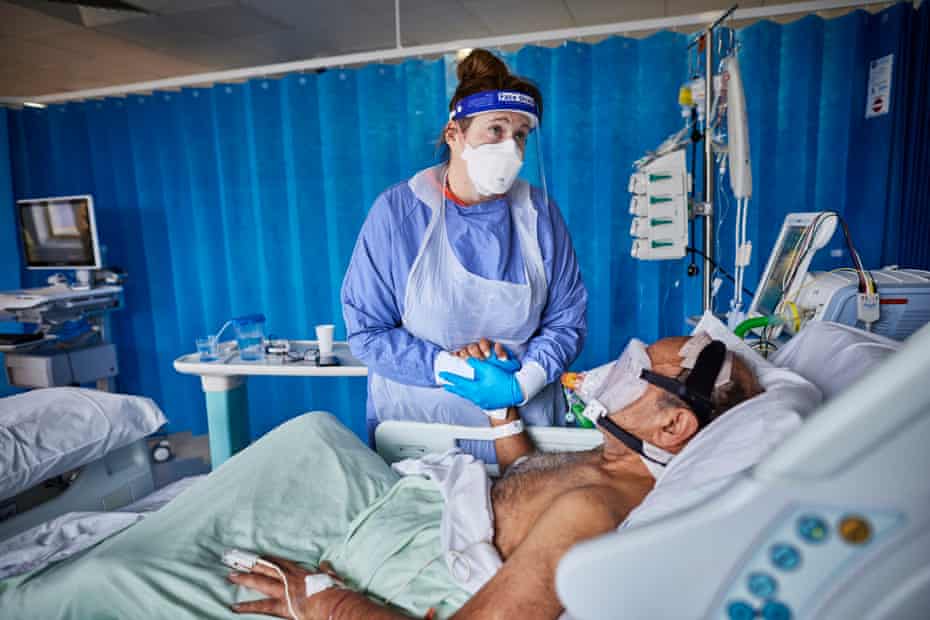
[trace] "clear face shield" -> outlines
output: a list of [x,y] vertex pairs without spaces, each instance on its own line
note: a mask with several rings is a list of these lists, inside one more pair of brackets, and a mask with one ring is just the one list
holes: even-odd
[[515,180],[519,178],[539,188],[542,194],[542,204],[548,204],[548,191],[543,162],[542,142],[535,99],[527,94],[513,91],[484,91],[462,98],[450,114],[450,120],[458,121],[475,118],[467,134],[480,142],[476,147],[467,143],[462,155],[471,181],[478,193],[485,196],[504,194],[511,188]]
[[537,126],[527,137],[524,149],[524,161],[519,178],[536,187],[541,191],[543,205],[548,205],[548,188],[544,164],[541,127]]

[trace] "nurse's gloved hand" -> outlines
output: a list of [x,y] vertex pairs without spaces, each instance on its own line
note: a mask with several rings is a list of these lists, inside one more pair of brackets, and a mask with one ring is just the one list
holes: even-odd
[[521,363],[512,354],[508,349],[501,344],[493,342],[483,337],[480,341],[466,345],[454,353],[456,356],[462,359],[474,358],[488,362],[510,372],[515,372],[521,368]]
[[[519,404],[524,398],[521,389],[513,371],[502,368],[495,363],[470,358],[466,361],[474,370],[474,380],[451,373],[445,372],[440,373],[440,377],[449,383],[443,389],[469,400],[484,410],[499,409]],[[514,360],[497,360],[497,362],[510,362]]]

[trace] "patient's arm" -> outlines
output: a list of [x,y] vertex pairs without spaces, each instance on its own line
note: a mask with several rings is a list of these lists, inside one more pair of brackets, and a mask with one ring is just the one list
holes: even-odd
[[[570,548],[579,542],[613,530],[625,517],[610,500],[615,490],[606,487],[590,486],[577,489],[559,497],[539,519],[528,535],[493,578],[452,617],[456,620],[495,619],[508,620],[527,617],[527,610],[532,610],[532,617],[540,619],[557,619],[563,609],[555,591],[555,575],[558,562]],[[333,620],[390,620],[409,617],[397,611],[383,607],[356,593],[328,590],[312,598],[319,604],[315,614],[307,617],[326,619],[334,608]]]
[[[528,433],[525,431],[518,434],[495,440],[495,446],[498,464],[501,473],[507,470],[517,459],[530,454],[534,451],[534,446]],[[520,418],[516,407],[508,407],[506,420],[490,420],[491,426],[503,426]]]

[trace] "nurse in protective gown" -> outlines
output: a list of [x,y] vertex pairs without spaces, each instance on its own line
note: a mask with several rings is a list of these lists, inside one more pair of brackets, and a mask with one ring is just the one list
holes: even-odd
[[[523,422],[532,425],[556,425],[562,422],[565,404],[557,380],[580,353],[586,333],[587,295],[570,238],[560,211],[543,190],[518,179],[528,138],[543,118],[541,94],[533,84],[509,73],[504,63],[485,50],[474,50],[458,67],[459,85],[450,103],[450,118],[440,138],[449,148],[448,162],[420,171],[411,179],[387,189],[374,202],[360,232],[340,293],[350,349],[369,368],[367,414],[369,432],[384,419],[482,426],[502,407],[516,404]],[[507,348],[506,361],[493,352],[486,361],[462,360],[483,339]],[[489,463],[497,462],[492,442],[467,441],[461,447]],[[472,379],[450,386],[440,373],[452,373]]]

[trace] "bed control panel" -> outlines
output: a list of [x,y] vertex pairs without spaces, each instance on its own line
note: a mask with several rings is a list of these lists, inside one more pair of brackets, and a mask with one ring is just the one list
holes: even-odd
[[795,508],[779,516],[761,537],[760,542],[723,593],[710,616],[730,620],[790,620],[809,616],[813,606],[836,579],[867,559],[879,540],[884,538],[903,523],[903,518],[899,513],[836,507],[809,506]]

